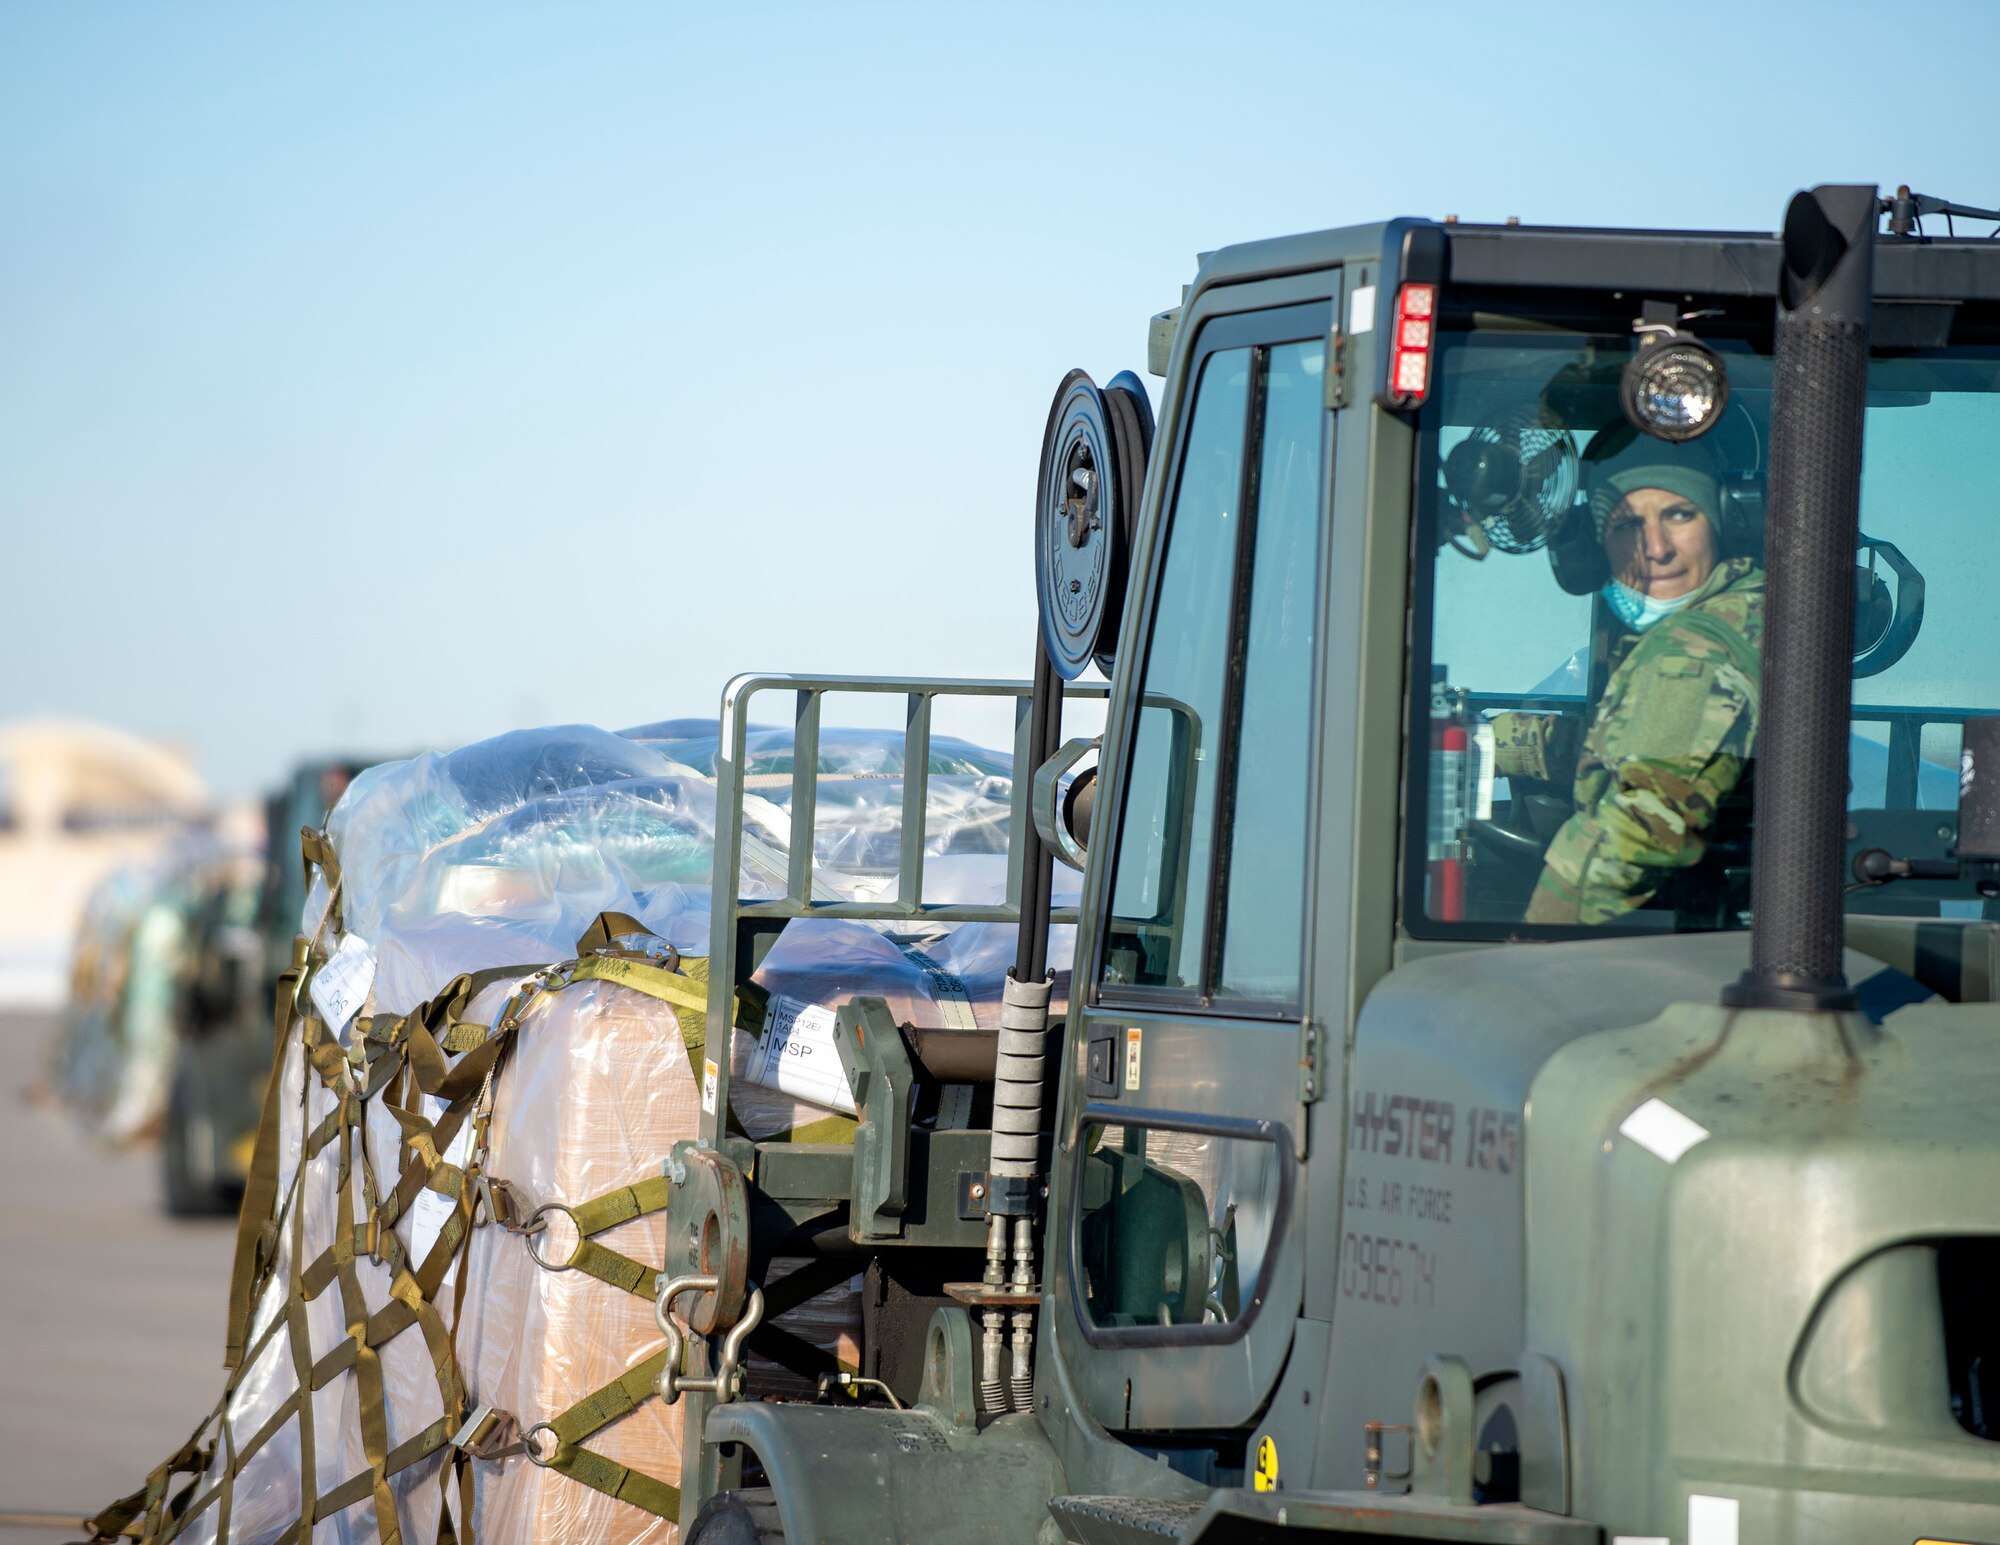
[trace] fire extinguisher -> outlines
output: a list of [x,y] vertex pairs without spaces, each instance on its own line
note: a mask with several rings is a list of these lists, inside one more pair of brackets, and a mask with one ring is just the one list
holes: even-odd
[[1467,848],[1466,829],[1472,814],[1472,781],[1475,765],[1466,715],[1465,694],[1447,687],[1442,667],[1434,672],[1430,711],[1429,813],[1427,839],[1428,915],[1436,921],[1465,921]]

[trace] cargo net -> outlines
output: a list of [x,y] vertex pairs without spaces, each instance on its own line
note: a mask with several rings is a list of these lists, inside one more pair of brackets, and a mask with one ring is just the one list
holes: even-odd
[[[682,1412],[653,1395],[665,1345],[651,1302],[664,1247],[665,1162],[675,1141],[697,1136],[707,1037],[706,947],[716,811],[712,739],[675,724],[620,736],[578,725],[535,730],[367,770],[304,847],[311,877],[301,967],[280,981],[274,1064],[239,1229],[224,1397],[182,1449],[93,1522],[96,1540],[573,1542],[671,1541],[677,1525]],[[1013,928],[982,923],[898,931],[818,921],[789,926],[744,994],[728,1037],[730,1130],[759,1141],[852,1142],[843,1089],[780,1089],[771,1047],[860,992],[888,997],[900,1020],[981,1029],[995,1017]],[[812,1395],[821,1375],[856,1368],[861,1313],[851,1260],[753,1260],[766,1314],[747,1342],[745,1398]],[[934,741],[925,851],[939,899],[997,899],[1004,891],[1009,781],[1005,755]],[[860,896],[896,854],[901,735],[824,731],[821,767],[846,782],[844,805],[823,781],[814,873],[837,896]],[[742,896],[782,895],[793,833],[781,804],[746,798]],[[779,732],[757,731],[753,771],[788,760]]]
[[[282,985],[284,1029],[246,1204],[230,1324],[231,1374],[221,1403],[146,1485],[93,1520],[96,1539],[262,1542],[282,1540],[670,1541],[679,1509],[680,1411],[653,1396],[665,1353],[651,1304],[664,1243],[667,1150],[697,1129],[707,962],[672,959],[628,917],[603,921],[572,960],[537,970],[499,969],[461,975],[409,1014],[365,1014],[336,1036],[296,975]],[[857,1366],[859,1310],[849,1263],[777,1261],[766,1275],[769,1324],[750,1340],[747,1396],[810,1392],[817,1373]],[[746,1084],[732,1122],[759,1140],[852,1141],[853,1121]]]

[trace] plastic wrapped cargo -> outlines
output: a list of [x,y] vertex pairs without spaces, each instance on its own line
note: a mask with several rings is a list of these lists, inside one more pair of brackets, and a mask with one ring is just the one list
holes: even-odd
[[[264,1271],[234,1337],[242,1355],[214,1456],[191,1494],[201,1513],[182,1538],[262,1542],[295,1533],[301,1507],[318,1508],[315,1540],[433,1539],[441,1509],[469,1505],[481,1540],[650,1541],[671,1539],[680,1413],[652,1397],[648,1362],[663,1346],[648,1293],[664,1247],[664,1162],[673,1143],[699,1131],[699,1088],[684,1032],[702,1009],[715,784],[664,745],[564,726],[371,769],[357,780],[328,823],[338,888],[316,879],[303,918],[319,966],[280,1051]],[[770,987],[824,993],[895,990],[914,969],[942,1004],[941,978],[961,973],[974,1023],[1011,955],[1013,929],[981,924],[897,938],[878,928],[818,923],[787,928]],[[1004,893],[1006,863],[949,813],[1004,836],[1007,783],[988,781],[936,805],[926,833],[926,887],[970,901]],[[756,1036],[732,1033],[732,1115],[756,1139],[844,1125],[821,1106],[748,1077]],[[863,894],[879,876],[824,868],[825,854],[881,857],[881,780],[853,779],[871,798],[823,802],[813,841],[833,894]],[[831,1285],[775,1320],[837,1367],[858,1361],[858,1286],[816,1263],[814,1282]],[[750,798],[740,886],[750,896],[778,893],[792,836],[779,779]],[[649,993],[566,965],[604,913],[627,914],[638,931],[594,943],[666,979],[670,945],[687,956],[679,995]],[[813,1380],[751,1356],[749,1394],[808,1395]],[[541,1423],[542,1467],[498,1446]],[[508,1224],[491,1222],[479,1178],[514,1200]],[[623,1381],[613,1421],[582,1417]],[[861,745],[844,751],[834,731],[834,761],[863,772]],[[450,1002],[437,996],[461,973],[485,973]],[[628,1213],[603,1204],[627,1190],[648,1200]],[[349,1326],[369,1321],[368,1356],[350,1344]],[[767,1288],[802,1265],[781,1259],[765,1275]],[[298,1411],[299,1368],[319,1370]],[[490,1432],[466,1425],[490,1408]],[[539,1209],[544,1229],[520,1233]]]
[[[867,879],[894,874],[900,857],[904,731],[824,727],[819,731],[814,842],[815,863],[849,877],[850,885],[866,886]],[[929,738],[925,855],[1006,854],[1012,781],[1011,756],[946,734]],[[783,813],[791,800],[793,732],[789,726],[749,725],[746,730],[743,773],[747,812],[762,804]],[[622,732],[712,779],[719,768],[718,726],[714,720],[676,720]]]
[[[617,735],[581,725],[517,732],[456,750],[373,767],[359,775],[328,821],[328,836],[342,866],[339,928],[368,942],[377,957],[372,1008],[403,1013],[456,971],[557,958],[599,912],[626,912],[687,953],[705,953],[715,831],[714,736],[635,740],[669,725]],[[893,874],[901,838],[900,734],[823,730],[814,853],[824,893],[849,899],[880,894],[883,875]],[[925,845],[927,886],[945,900],[952,865],[982,859],[980,890],[996,895],[990,875],[1004,876],[1010,778],[1006,756],[942,737],[933,743]],[[783,891],[791,842],[789,731],[753,730],[739,894],[767,898]],[[327,919],[328,885],[321,879],[308,897],[304,925],[311,934]]]
[[[664,1253],[663,1191],[630,1216],[596,1227],[605,1202],[661,1175],[671,1145],[697,1130],[699,1090],[675,1006],[619,982],[580,977],[519,1000],[520,981],[503,977],[450,1009],[452,1070],[478,1054],[485,1026],[507,1039],[489,1079],[425,1094],[406,1068],[364,1101],[353,1148],[336,1136],[350,1061],[318,1017],[296,1021],[280,1056],[274,1252],[245,1337],[246,1357],[226,1401],[228,1435],[194,1493],[202,1508],[184,1539],[271,1542],[294,1533],[303,1497],[330,1499],[314,1537],[342,1541],[434,1537],[442,1507],[460,1508],[452,1439],[481,1407],[506,1413],[512,1433],[572,1419],[663,1347],[651,1308],[651,1272]],[[575,1469],[531,1465],[521,1452],[466,1459],[476,1536],[495,1545],[557,1539],[589,1545],[672,1539],[673,1518],[629,1499],[661,1499],[679,1478],[680,1411],[643,1395],[601,1426],[586,1426],[563,1456]],[[778,1318],[777,1323],[849,1368],[858,1360],[859,1303],[845,1283]],[[384,1057],[414,1056],[411,1024],[374,1019],[346,1036],[379,1072]],[[467,1231],[462,1177],[484,1176],[514,1201],[506,1227],[484,1215]],[[753,1360],[748,1393],[809,1393],[812,1383]],[[793,1124],[821,1113],[773,1097],[745,1125]],[[372,1366],[340,1368],[353,1323],[370,1321]],[[309,1396],[306,1421],[294,1410],[299,1366],[339,1369]],[[607,1468],[650,1484],[615,1497],[577,1478]],[[383,1205],[413,1171],[431,1177],[406,1208]],[[231,1451],[237,1455],[228,1517],[220,1504]],[[484,1149],[473,1138],[480,1112],[489,1116]],[[339,1263],[338,1240],[356,1238],[352,1259]],[[400,1305],[421,1310],[395,1326]]]
[[[767,995],[761,1027],[754,1036],[738,1029],[742,1049],[731,1075],[842,1111],[855,1109],[832,1040],[837,1009],[857,996],[882,997],[897,1024],[950,1036],[999,1030],[1003,984],[1015,962],[1016,930],[1010,925],[975,923],[913,930],[860,922],[828,920],[786,927],[751,978]],[[1064,928],[1052,942],[1051,965],[1056,977],[1051,1012],[1060,1015],[1067,997],[1072,929]]]

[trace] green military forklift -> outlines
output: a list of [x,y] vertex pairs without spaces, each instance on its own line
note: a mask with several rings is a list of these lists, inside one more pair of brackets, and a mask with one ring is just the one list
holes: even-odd
[[[880,999],[850,1003],[834,1032],[862,1123],[852,1148],[752,1144],[729,1131],[726,1058],[707,1065],[702,1137],[678,1146],[657,1312],[672,1353],[656,1390],[687,1413],[682,1528],[690,1543],[980,1541],[1090,1545],[1298,1540],[1802,1542],[2000,1542],[2000,720],[2000,661],[1988,632],[2000,561],[1987,521],[2000,427],[2000,245],[1942,229],[1981,210],[1843,185],[1798,195],[1778,236],[1398,221],[1238,245],[1206,255],[1179,305],[1151,322],[1159,422],[1137,377],[1065,379],[1047,426],[1035,511],[1041,622],[1033,684],[755,675],[732,682],[721,708],[720,796],[738,808],[752,705],[794,718],[793,820],[813,820],[815,727],[828,692],[901,697],[915,770],[937,708],[967,695],[1012,699],[1018,730],[1015,852],[1004,906],[925,901],[921,774],[909,774],[897,890],[874,903],[815,901],[810,844],[798,844],[786,897],[738,898],[732,821],[717,842],[710,1023],[722,1023],[776,932],[799,917],[1019,921],[1022,942],[998,1034],[895,1022]],[[857,1274],[865,1285],[862,1367],[824,1370],[817,1403],[742,1400],[745,1349],[787,1355],[764,1321],[802,1294]],[[1063,739],[1063,707],[1094,660],[1111,678],[1102,737]],[[1076,927],[1067,983],[1046,973],[1050,925]],[[1053,862],[1083,870],[1080,904],[1050,909]],[[766,1282],[773,1255],[820,1257],[819,1267]]]
[[177,1004],[175,1062],[160,1143],[162,1200],[173,1217],[233,1214],[241,1198],[273,1056],[271,1008],[279,977],[288,967],[305,900],[306,878],[299,851],[299,831],[321,828],[335,801],[369,761],[334,757],[304,761],[264,800],[265,838],[262,875],[250,895],[233,884],[217,883],[205,890],[192,916],[191,968]]

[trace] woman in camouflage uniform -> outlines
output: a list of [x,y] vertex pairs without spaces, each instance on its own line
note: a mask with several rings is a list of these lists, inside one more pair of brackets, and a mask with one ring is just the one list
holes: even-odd
[[1613,669],[1578,759],[1574,787],[1576,808],[1552,841],[1524,920],[1550,924],[1607,924],[1652,901],[1669,878],[1699,863],[1710,845],[1721,800],[1737,785],[1753,752],[1759,709],[1764,576],[1754,557],[1725,551],[1720,479],[1698,446],[1675,447],[1642,436],[1596,466],[1591,509],[1613,578],[1603,594],[1626,632],[1613,646]]

